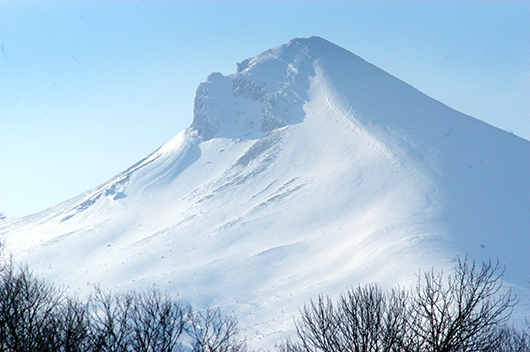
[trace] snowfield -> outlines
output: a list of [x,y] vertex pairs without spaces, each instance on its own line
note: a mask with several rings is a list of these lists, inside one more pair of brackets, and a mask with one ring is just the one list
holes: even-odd
[[359,283],[378,282],[384,287],[415,285],[418,270],[450,269],[459,254],[479,261],[498,258],[506,266],[505,283],[513,287],[521,301],[514,312],[519,320],[530,313],[530,142],[517,137],[443,105],[351,53],[320,38],[296,39],[238,64],[238,71],[229,77],[214,72],[197,90],[193,124],[145,159],[104,184],[41,213],[6,221],[0,228],[1,241],[15,258],[49,280],[82,294],[90,293],[95,282],[114,291],[157,287],[200,308],[210,306],[221,307],[225,313],[236,312],[250,346],[268,347],[285,337],[300,306],[321,293],[333,296]]

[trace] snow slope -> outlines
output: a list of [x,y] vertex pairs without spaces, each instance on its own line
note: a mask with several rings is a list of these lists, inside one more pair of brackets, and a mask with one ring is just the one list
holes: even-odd
[[114,290],[141,289],[153,285],[177,295],[197,307],[220,306],[227,312],[235,311],[252,346],[268,346],[280,340],[301,305],[320,293],[335,295],[357,283],[378,282],[386,287],[414,285],[418,269],[450,268],[459,254],[479,260],[498,257],[506,267],[505,280],[514,287],[521,300],[517,311],[523,317],[530,309],[530,143],[443,105],[351,53],[320,38],[297,39],[240,63],[236,73],[227,77],[215,72],[197,90],[193,124],[151,155],[99,187],[38,214],[6,221],[0,229],[2,243],[21,261],[49,279],[82,293],[90,292],[93,282]]

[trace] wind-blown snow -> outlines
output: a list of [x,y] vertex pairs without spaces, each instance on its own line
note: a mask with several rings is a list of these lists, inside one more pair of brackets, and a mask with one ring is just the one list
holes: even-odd
[[350,53],[318,37],[295,40],[240,63],[236,73],[226,77],[216,72],[197,88],[193,125],[148,157],[101,186],[39,214],[9,220],[1,227],[2,241],[16,257],[47,278],[82,293],[89,292],[93,283],[115,290],[140,289],[153,285],[177,295],[198,307],[214,306],[237,312],[250,344],[266,346],[281,340],[282,332],[289,330],[300,305],[321,293],[334,295],[358,283],[380,282],[384,287],[413,285],[419,270],[451,268],[457,255],[468,255],[473,259],[499,258],[506,267],[506,280],[520,296],[519,312],[530,312],[530,150],[530,143],[449,108]]

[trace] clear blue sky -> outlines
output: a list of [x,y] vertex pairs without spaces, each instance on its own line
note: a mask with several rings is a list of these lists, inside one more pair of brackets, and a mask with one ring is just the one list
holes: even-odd
[[345,48],[449,106],[530,140],[530,1],[209,1],[139,1],[132,0],[48,1],[0,0],[0,209],[8,216],[28,214],[42,210],[97,186],[150,153],[187,127],[192,122],[194,94],[198,84],[212,72],[233,73],[238,62],[297,37],[320,36]]

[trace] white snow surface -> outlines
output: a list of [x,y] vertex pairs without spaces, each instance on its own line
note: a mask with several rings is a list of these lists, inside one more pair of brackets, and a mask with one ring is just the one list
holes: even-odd
[[236,314],[251,347],[270,347],[287,335],[300,306],[320,293],[335,296],[354,285],[377,281],[384,287],[415,285],[418,270],[451,269],[458,255],[479,261],[498,258],[506,266],[505,283],[513,287],[521,301],[515,311],[515,318],[530,317],[530,154],[530,143],[443,105],[351,53],[318,37],[295,40],[238,64],[238,72],[227,77],[215,72],[198,88],[192,125],[145,159],[99,187],[40,213],[3,222],[0,231],[1,241],[18,261],[25,262],[38,274],[77,293],[89,294],[95,282],[116,292],[155,286],[199,308],[213,306]]

